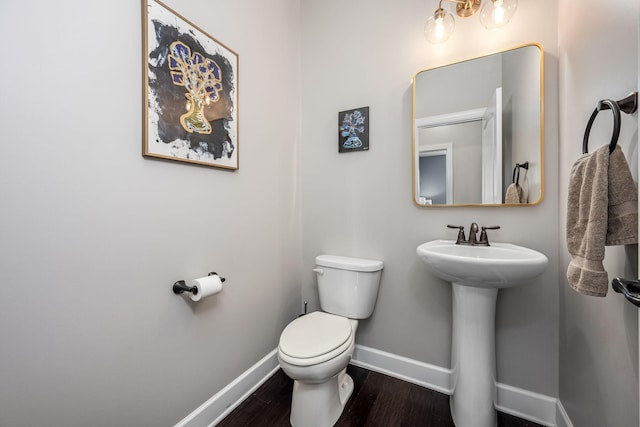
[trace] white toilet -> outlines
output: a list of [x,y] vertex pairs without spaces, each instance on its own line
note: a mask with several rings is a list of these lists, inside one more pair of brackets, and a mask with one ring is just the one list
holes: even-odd
[[278,360],[283,371],[294,380],[290,421],[293,427],[331,427],[336,423],[354,388],[353,381],[345,372],[354,350],[358,319],[368,318],[372,313],[376,302],[383,265],[382,261],[327,255],[316,256],[316,267],[320,304],[323,311],[312,312],[293,321],[282,332],[278,348]]

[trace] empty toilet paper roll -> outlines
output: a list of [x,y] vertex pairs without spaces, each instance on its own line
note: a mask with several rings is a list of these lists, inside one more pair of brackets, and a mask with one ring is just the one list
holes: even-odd
[[198,290],[190,294],[190,298],[194,301],[198,301],[206,297],[219,293],[222,289],[222,282],[219,276],[214,274],[209,276],[192,280],[189,284],[189,286],[194,287]]

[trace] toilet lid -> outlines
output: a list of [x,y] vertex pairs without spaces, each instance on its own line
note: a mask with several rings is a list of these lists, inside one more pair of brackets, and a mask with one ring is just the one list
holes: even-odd
[[330,353],[348,343],[352,336],[352,328],[349,319],[344,317],[322,312],[312,312],[293,321],[285,328],[280,337],[279,348],[281,352],[295,359],[310,359]]

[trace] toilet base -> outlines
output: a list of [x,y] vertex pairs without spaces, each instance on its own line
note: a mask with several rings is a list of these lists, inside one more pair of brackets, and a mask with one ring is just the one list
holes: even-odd
[[331,427],[335,425],[354,389],[354,384],[352,379],[346,372],[346,367],[339,374],[320,384],[308,384],[295,380],[293,388],[290,422],[293,427]]

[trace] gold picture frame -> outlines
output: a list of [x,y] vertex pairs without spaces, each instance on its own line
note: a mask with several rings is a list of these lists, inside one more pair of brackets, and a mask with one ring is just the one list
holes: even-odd
[[238,54],[158,0],[142,0],[143,54],[143,156],[233,170],[239,169],[238,134]]

